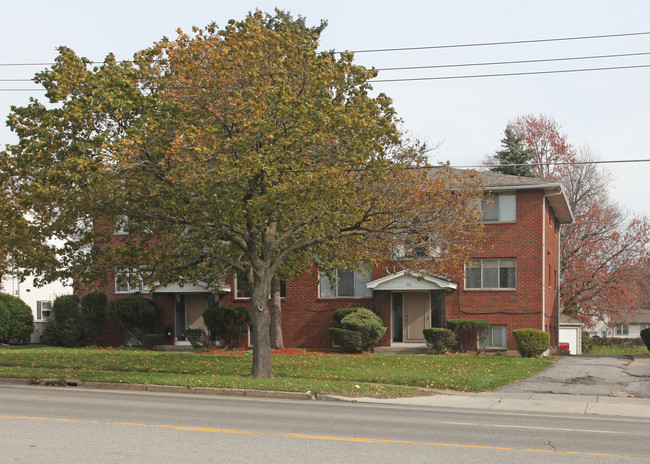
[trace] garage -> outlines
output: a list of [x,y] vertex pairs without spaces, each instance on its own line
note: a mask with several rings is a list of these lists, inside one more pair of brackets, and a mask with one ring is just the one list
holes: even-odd
[[559,328],[559,344],[558,348],[561,348],[563,344],[568,344],[569,354],[574,355],[578,355],[582,354],[581,346],[582,344],[582,336],[583,324],[576,320],[561,313]]

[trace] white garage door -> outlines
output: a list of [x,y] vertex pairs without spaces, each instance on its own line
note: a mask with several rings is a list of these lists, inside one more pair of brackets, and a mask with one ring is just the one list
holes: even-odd
[[559,343],[569,343],[569,351],[571,355],[575,355],[579,354],[578,348],[579,338],[579,328],[575,327],[560,327],[559,332]]

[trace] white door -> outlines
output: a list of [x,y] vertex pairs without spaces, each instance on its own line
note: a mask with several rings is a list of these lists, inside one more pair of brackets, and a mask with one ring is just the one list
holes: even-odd
[[579,340],[579,328],[575,327],[560,327],[559,332],[559,343],[569,343],[569,352],[571,355],[575,355],[579,354],[578,346]]

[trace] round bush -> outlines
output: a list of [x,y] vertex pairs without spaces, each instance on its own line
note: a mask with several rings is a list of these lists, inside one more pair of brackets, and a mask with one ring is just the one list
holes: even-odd
[[347,307],[343,308],[339,308],[333,313],[333,317],[335,321],[339,324],[340,324],[344,317],[348,316],[347,315],[357,311],[361,309],[366,309],[368,308],[356,307]]
[[247,331],[251,318],[250,312],[247,308],[239,306],[237,307],[231,307],[212,305],[203,312],[203,320],[210,333],[213,340],[217,338],[221,340],[225,347],[232,347],[236,346]]
[[81,345],[82,336],[80,308],[80,302],[77,295],[64,295],[56,298],[52,305],[52,314],[46,323],[46,329],[43,336],[44,342],[48,344],[69,347],[73,347]]
[[109,302],[106,307],[106,315],[114,324],[122,330],[125,335],[128,334],[135,338],[140,344],[144,344],[144,335],[158,332],[153,328],[157,319],[157,311],[150,300],[139,296],[128,296],[130,297],[120,298]]
[[380,318],[370,310],[365,308],[359,308],[354,312],[350,313],[341,320],[341,328],[358,332],[360,333],[362,341],[362,351],[370,350],[386,332],[386,328]]
[[640,334],[643,341],[647,349],[650,351],[650,328],[646,328],[642,330],[641,330]]
[[549,349],[550,343],[550,335],[543,331],[535,329],[519,329],[513,331],[513,335],[518,346],[518,349],[522,357],[535,357],[540,355]]
[[34,320],[32,311],[28,305],[19,298],[8,294],[0,293],[0,302],[4,304],[9,311],[10,320],[9,325],[9,331],[8,338],[20,340],[21,342],[28,339],[34,330]]
[[8,339],[10,331],[10,314],[9,310],[5,304],[0,301],[0,341],[4,341]]
[[346,351],[356,353],[363,351],[363,345],[361,333],[357,331],[344,329],[339,327],[330,327],[329,330],[330,334],[335,345],[342,347]]
[[489,332],[490,325],[488,321],[479,319],[451,319],[447,321],[447,328],[455,334],[459,351],[463,352],[477,349],[478,342],[483,341]]
[[451,330],[442,328],[428,328],[423,330],[424,337],[430,346],[430,350],[432,354],[441,354],[446,352],[456,344],[456,337]]

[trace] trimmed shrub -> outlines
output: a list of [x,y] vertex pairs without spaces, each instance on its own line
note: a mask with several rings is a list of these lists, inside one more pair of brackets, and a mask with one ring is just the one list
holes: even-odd
[[122,330],[123,334],[132,336],[140,344],[144,343],[144,335],[157,332],[154,329],[157,318],[157,312],[151,301],[145,298],[138,296],[128,296],[130,297],[120,298],[109,302],[106,307],[106,314],[109,320]]
[[351,307],[347,308],[340,308],[336,310],[333,314],[333,317],[337,324],[339,326],[344,317],[360,309],[366,309],[368,308],[356,307]]
[[210,336],[201,328],[189,328],[185,330],[185,336],[191,344],[194,349],[200,349],[205,348],[211,345]]
[[10,328],[10,314],[9,310],[5,304],[0,301],[0,342],[5,341],[9,338]]
[[535,357],[542,354],[549,349],[550,343],[550,335],[542,330],[530,329],[519,329],[513,331],[513,335],[517,344],[520,354],[524,357]]
[[451,330],[442,328],[428,328],[423,330],[423,334],[430,348],[430,352],[433,354],[440,354],[444,353],[454,346],[456,345],[456,336]]
[[593,341],[591,336],[589,332],[585,330],[582,330],[582,341],[581,343],[582,353],[585,354],[589,353],[593,351]]
[[471,350],[476,350],[479,342],[485,339],[489,332],[490,326],[489,322],[487,320],[475,319],[451,319],[447,321],[447,328],[455,334],[457,342],[456,347],[459,351],[464,352]]
[[84,295],[81,300],[80,313],[81,319],[82,343],[86,345],[90,344],[95,345],[99,345],[100,337],[102,330],[102,326],[105,319],[105,314],[107,302],[107,298],[105,294],[97,291],[93,291]]
[[33,315],[32,311],[28,305],[19,298],[5,293],[0,293],[0,301],[9,310],[9,332],[7,338],[19,340],[22,344],[23,340],[28,340],[35,327]]
[[643,341],[647,349],[650,351],[650,328],[646,328],[642,330],[641,330],[640,334]]
[[225,347],[231,348],[237,346],[243,335],[247,333],[248,327],[251,320],[251,316],[248,309],[240,306],[234,307],[219,306],[215,304],[207,308],[203,313],[203,319],[206,326],[210,332],[212,340],[220,339]]
[[330,335],[335,344],[342,347],[345,351],[357,353],[363,351],[363,345],[361,333],[357,331],[344,329],[339,327],[330,327],[329,329]]
[[364,308],[360,308],[344,317],[341,321],[341,328],[358,332],[360,333],[362,342],[362,351],[370,350],[386,332],[386,328],[383,324],[383,321],[375,313],[368,309]]
[[81,329],[80,304],[79,298],[75,295],[64,295],[56,298],[52,305],[52,313],[46,322],[42,340],[46,344],[59,346],[70,347],[80,346],[83,334]]
[[164,334],[160,333],[154,333],[152,334],[147,334],[143,335],[143,347],[146,349],[153,349],[155,346],[160,345],[164,342]]

